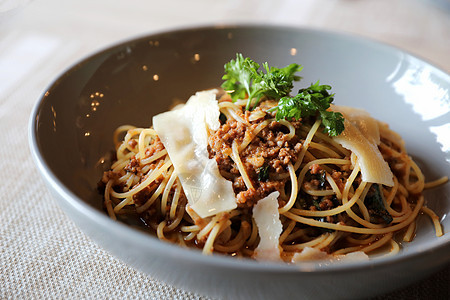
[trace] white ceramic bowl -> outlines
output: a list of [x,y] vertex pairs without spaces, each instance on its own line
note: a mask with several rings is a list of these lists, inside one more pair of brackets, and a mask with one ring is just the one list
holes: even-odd
[[308,29],[265,26],[219,26],[173,31],[144,37],[119,44],[91,56],[71,67],[52,84],[37,104],[31,116],[30,129],[30,141],[34,159],[49,188],[61,206],[83,231],[100,245],[130,265],[170,284],[203,294],[233,299],[293,297],[312,298],[356,298],[372,296],[399,288],[420,279],[445,266],[450,260],[450,220],[447,216],[450,210],[450,184],[425,193],[427,204],[441,217],[446,235],[437,239],[430,222],[424,217],[420,219],[417,237],[412,243],[404,244],[401,253],[395,256],[365,262],[332,264],[306,263],[296,266],[284,264],[266,263],[220,256],[204,256],[198,251],[185,249],[164,242],[122,223],[111,220],[101,209],[102,197],[98,193],[96,187],[103,171],[108,165],[108,152],[113,149],[112,134],[115,128],[123,124],[150,126],[152,116],[167,109],[174,99],[186,99],[197,90],[220,86],[224,63],[235,57],[237,51],[259,62],[268,61],[271,65],[283,66],[296,61],[304,66],[302,85],[306,85],[319,79],[333,87],[336,104],[348,105],[366,109],[375,117],[388,123],[405,138],[409,152],[419,163],[429,180],[450,174],[450,76],[420,59],[392,47],[356,37]]

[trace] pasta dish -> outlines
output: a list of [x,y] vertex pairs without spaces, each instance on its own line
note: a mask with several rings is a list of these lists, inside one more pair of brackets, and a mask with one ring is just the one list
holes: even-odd
[[138,128],[126,125],[118,128],[114,134],[116,160],[101,180],[105,208],[112,219],[134,218],[160,239],[187,247],[200,248],[204,254],[220,253],[233,256],[293,263],[306,260],[339,259],[367,259],[370,254],[380,252],[390,255],[399,252],[401,241],[409,242],[414,238],[417,218],[421,213],[431,217],[438,237],[443,234],[438,216],[424,204],[423,190],[445,183],[447,176],[428,184],[418,166],[407,153],[403,139],[384,123],[376,120],[363,110],[333,105],[334,94],[329,93],[331,87],[317,83],[300,90],[296,96],[290,96],[294,81],[301,80],[296,74],[302,68],[295,64],[279,69],[263,64],[263,71],[255,62],[238,54],[235,59],[226,64],[223,89],[196,92],[187,102],[153,118],[153,126],[149,128]]

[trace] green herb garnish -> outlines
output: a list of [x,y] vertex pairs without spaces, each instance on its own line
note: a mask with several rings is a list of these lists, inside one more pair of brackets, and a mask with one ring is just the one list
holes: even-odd
[[225,70],[225,74],[222,79],[226,81],[221,86],[230,93],[232,100],[243,99],[247,96],[248,98],[246,109],[250,111],[252,100],[256,99],[254,107],[258,105],[260,99],[264,96],[273,99],[279,99],[290,94],[293,87],[293,82],[301,79],[294,74],[303,68],[297,64],[291,64],[283,68],[269,67],[266,61],[263,65],[265,72],[259,69],[260,65],[249,58],[245,58],[240,54],[236,54],[236,60],[232,60],[224,66]]
[[371,188],[369,193],[366,197],[364,201],[364,202],[367,207],[369,211],[369,214],[373,217],[378,217],[382,219],[386,224],[390,224],[393,220],[392,216],[390,214],[385,207],[380,188],[378,184],[374,184]]
[[[320,118],[324,127],[324,131],[331,136],[338,136],[344,129],[344,119],[341,113],[327,110],[334,99],[334,95],[327,92],[332,88],[328,85],[320,85],[318,81],[307,88],[300,89],[297,95],[293,97],[290,96],[294,81],[298,81],[302,78],[294,74],[302,70],[301,66],[297,64],[291,64],[283,68],[269,67],[267,62],[263,63],[263,70],[259,70],[260,65],[249,58],[244,58],[242,54],[237,54],[235,59],[224,65],[225,71],[225,75],[221,78],[225,80],[222,86],[230,95],[233,101],[248,98],[246,106],[246,110],[250,110],[256,107],[263,97],[279,101],[277,106],[273,107],[268,111],[276,111],[276,120],[287,119],[298,119],[309,117],[315,117]],[[256,100],[255,101],[252,108],[252,100]]]
[[262,167],[258,168],[257,175],[258,173],[258,179],[260,182],[267,181],[269,178],[269,174],[268,169],[269,171],[269,166],[268,164],[264,164]]
[[320,85],[318,80],[315,84],[311,84],[309,88],[300,89],[298,94],[293,97],[284,97],[279,100],[278,106],[271,109],[271,111],[276,110],[276,120],[293,118],[297,120],[308,117],[313,116],[321,118],[324,129],[330,136],[338,136],[344,129],[344,119],[341,113],[337,112],[327,111],[335,96],[327,91],[332,88],[328,85]]

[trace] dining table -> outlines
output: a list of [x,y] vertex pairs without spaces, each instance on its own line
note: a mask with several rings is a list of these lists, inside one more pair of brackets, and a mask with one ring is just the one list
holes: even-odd
[[[29,145],[29,119],[33,108],[48,88],[60,74],[87,56],[124,41],[154,33],[200,26],[214,26],[248,24],[278,25],[336,32],[376,41],[398,48],[422,59],[446,72],[450,72],[450,1],[444,0],[227,0],[218,1],[198,0],[132,0],[1,0],[0,6],[0,299],[212,299],[208,295],[196,294],[162,282],[125,264],[94,243],[65,215],[47,189],[33,161]],[[427,278],[383,295],[372,295],[367,299],[450,299],[450,266],[443,265],[440,271]]]

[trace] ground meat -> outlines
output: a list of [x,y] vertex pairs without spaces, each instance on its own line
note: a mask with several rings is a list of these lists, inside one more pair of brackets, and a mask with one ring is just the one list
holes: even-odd
[[326,198],[322,199],[322,200],[319,205],[321,211],[322,210],[328,210],[334,208],[334,204],[332,200],[331,199],[327,199]]
[[145,156],[148,157],[149,157],[158,152],[164,149],[164,146],[158,136],[152,142],[150,146],[146,149]]
[[[242,177],[243,176],[238,176],[240,177],[236,177],[233,182],[233,187],[235,191],[245,191],[246,187],[246,186]],[[245,203],[245,201],[241,202],[244,203]]]
[[310,181],[307,181],[303,182],[303,185],[304,189],[309,190],[313,190],[317,189],[318,184],[316,182]]
[[[249,177],[254,188],[248,190],[237,167],[231,157],[233,140],[239,145],[248,137],[251,136],[255,129],[259,124],[272,116],[267,114],[265,116],[253,121],[249,121],[250,112],[246,111],[245,113],[237,112],[243,119],[247,120],[248,124],[241,123],[233,119],[229,119],[214,133],[209,137],[208,144],[209,157],[215,159],[221,172],[236,175],[232,180],[234,190],[237,196],[239,207],[251,207],[260,199],[265,197],[274,191],[282,191],[288,178],[281,180],[271,180],[270,177],[262,179],[260,175],[263,169],[268,171],[269,174],[279,174],[288,172],[287,167],[290,163],[294,164],[302,147],[302,143],[296,136],[290,140],[288,139],[289,129],[285,126],[277,122],[273,121],[264,128],[240,153],[240,158]],[[298,128],[301,122],[295,122],[294,127]]]
[[343,191],[345,186],[345,179],[342,172],[333,170],[331,174],[331,176],[334,180],[336,184],[340,191]]
[[321,165],[315,164],[313,164],[309,167],[311,174],[316,174],[321,173],[319,172],[323,169],[319,166]]
[[128,144],[130,147],[134,149],[137,144],[137,141],[134,139],[130,139],[128,142]]
[[[164,149],[164,146],[159,138],[160,137],[156,137],[147,148],[145,152],[145,157],[149,157],[160,151]],[[141,172],[142,168],[140,165],[140,161],[134,156],[133,156],[125,167],[124,170],[128,172],[130,172],[136,174]],[[127,143],[134,148],[137,144],[136,140],[131,140]],[[151,166],[152,170],[155,167]]]
[[237,194],[237,200],[238,204],[242,207],[253,207],[253,205],[257,203],[257,201],[265,197],[271,193],[275,191],[279,191],[284,188],[285,182],[283,181],[269,181],[265,182],[261,182],[257,189],[250,189],[242,191]]
[[117,173],[112,171],[113,170],[110,170],[105,172],[104,171],[101,182],[104,184],[108,183],[109,180],[115,180],[119,178],[120,176],[121,175]]
[[125,167],[125,171],[135,173],[137,173],[141,171],[141,169],[139,161],[133,156]]

